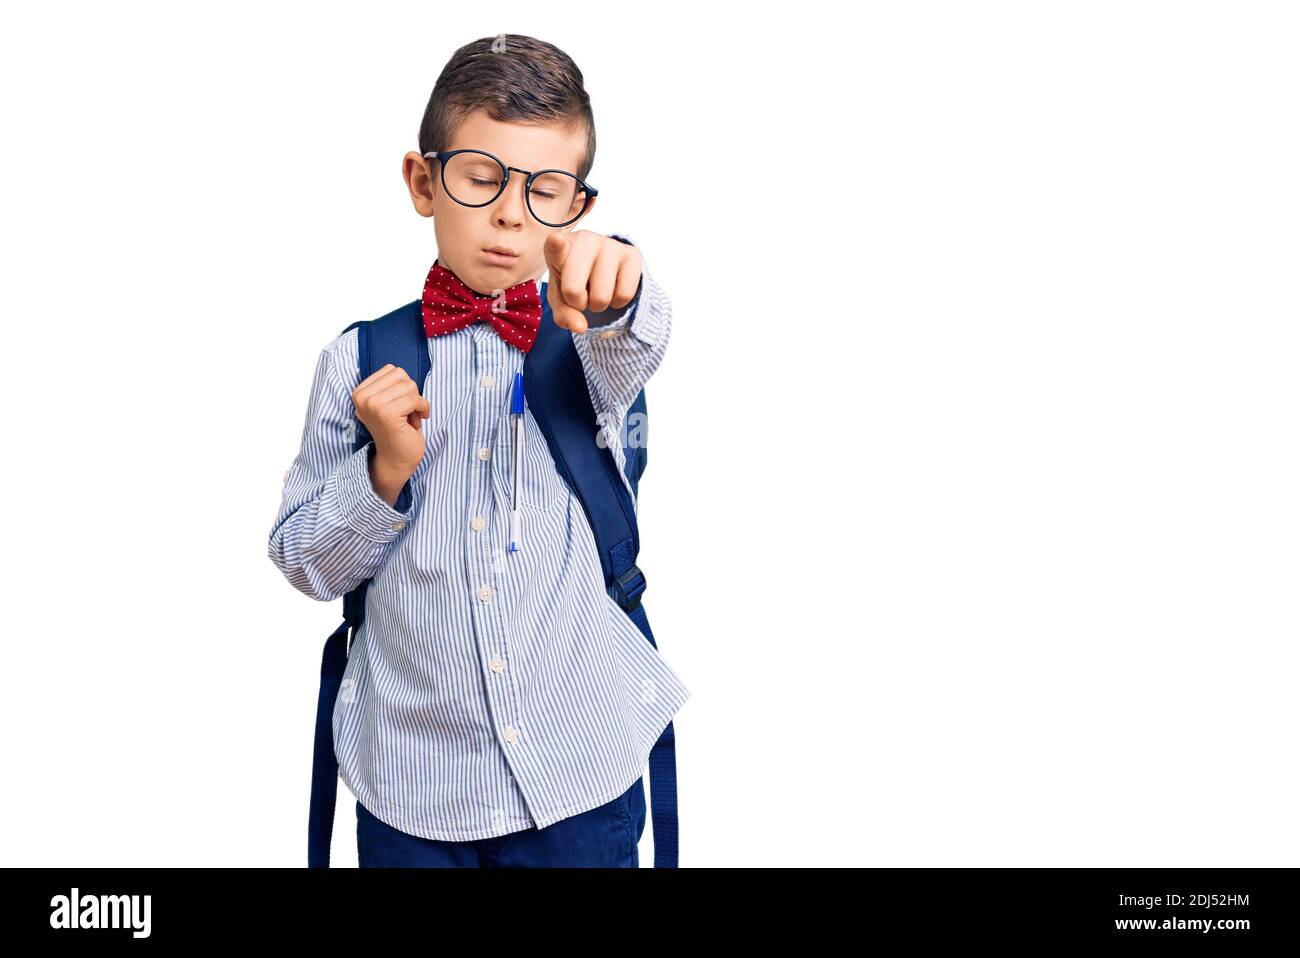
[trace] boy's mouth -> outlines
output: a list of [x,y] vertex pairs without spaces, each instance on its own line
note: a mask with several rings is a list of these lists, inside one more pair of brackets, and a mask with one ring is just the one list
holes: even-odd
[[482,250],[490,262],[500,265],[511,265],[517,258],[518,254],[508,248],[497,246]]

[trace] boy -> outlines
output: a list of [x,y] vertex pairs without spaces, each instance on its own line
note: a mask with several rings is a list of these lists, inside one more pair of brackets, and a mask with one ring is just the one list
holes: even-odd
[[[420,152],[405,155],[402,171],[417,213],[433,218],[438,254],[424,281],[422,309],[432,371],[424,385],[390,364],[359,383],[357,329],[338,335],[318,357],[303,436],[269,540],[269,556],[297,589],[321,601],[335,600],[369,578],[364,621],[354,637],[331,721],[339,774],[355,796],[360,865],[635,866],[647,809],[641,772],[656,741],[690,693],[607,590],[591,527],[530,413],[523,416],[521,549],[511,552],[514,447],[510,389],[540,326],[539,279],[549,269],[547,296],[554,322],[572,335],[605,438],[622,471],[626,454],[618,431],[631,404],[662,359],[671,329],[671,306],[628,238],[575,229],[596,202],[587,177],[595,154],[594,121],[580,71],[562,50],[528,36],[507,35],[475,41],[456,51],[435,84],[420,130]],[[353,412],[373,439],[353,452]]]

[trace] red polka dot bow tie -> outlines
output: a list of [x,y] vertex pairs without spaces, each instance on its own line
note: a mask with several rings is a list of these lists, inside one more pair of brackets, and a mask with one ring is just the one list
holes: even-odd
[[446,334],[481,321],[488,321],[504,342],[527,353],[535,342],[541,321],[542,305],[537,282],[531,279],[511,287],[496,295],[481,294],[467,286],[454,272],[442,266],[435,260],[426,280],[422,305],[422,312],[425,331],[429,337]]

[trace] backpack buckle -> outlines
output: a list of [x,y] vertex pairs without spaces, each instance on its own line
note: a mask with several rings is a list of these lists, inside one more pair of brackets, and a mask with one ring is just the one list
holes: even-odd
[[641,594],[645,591],[646,583],[644,575],[638,566],[634,564],[624,573],[620,576],[616,577],[611,588],[612,596],[624,611],[629,614],[637,609],[641,603]]

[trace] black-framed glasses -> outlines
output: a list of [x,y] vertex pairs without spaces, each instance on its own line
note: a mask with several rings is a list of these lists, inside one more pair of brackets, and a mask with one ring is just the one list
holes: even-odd
[[511,171],[526,175],[525,198],[530,214],[544,226],[563,227],[578,220],[589,208],[598,191],[573,173],[554,168],[532,172],[508,166],[495,156],[485,151],[473,149],[427,152],[424,157],[438,159],[441,181],[446,192],[455,202],[468,207],[482,207],[493,203],[507,188]]

